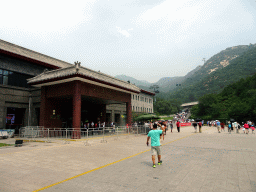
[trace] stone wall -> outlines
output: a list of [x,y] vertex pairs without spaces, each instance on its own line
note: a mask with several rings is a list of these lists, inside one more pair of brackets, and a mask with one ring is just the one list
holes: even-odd
[[123,126],[126,124],[126,104],[124,103],[122,104],[112,104],[106,105],[106,113],[109,114],[110,114],[110,120],[111,122],[115,122],[115,114],[120,114],[120,125]]
[[41,92],[40,89],[32,89],[16,87],[3,85],[0,85],[0,128],[5,128],[6,126],[6,121],[7,109],[8,107],[15,108],[23,108],[25,109],[24,122],[23,126],[27,126],[29,122],[28,123],[29,111],[29,97],[31,97],[31,113],[30,125],[33,126],[37,125],[37,119],[35,111],[35,109],[40,107],[40,96]]

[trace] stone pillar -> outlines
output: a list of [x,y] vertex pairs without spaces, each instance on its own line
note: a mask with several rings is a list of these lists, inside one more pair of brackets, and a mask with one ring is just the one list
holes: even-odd
[[81,137],[80,126],[81,128],[81,90],[80,83],[79,81],[75,81],[74,84],[73,101],[73,126],[74,130],[72,138],[75,139],[80,139]]
[[111,111],[111,122],[110,123],[115,121],[115,114],[113,108]]
[[104,104],[102,104],[100,108],[101,108],[101,109],[100,113],[101,111],[100,117],[100,121],[101,123],[106,122],[106,105]]
[[131,126],[132,122],[132,114],[131,101],[128,102],[126,102],[126,109],[127,115],[126,113],[127,117],[126,123],[130,126]]
[[32,126],[32,111],[33,103],[32,99],[32,95],[30,92],[29,96],[29,100],[28,115],[28,126]]
[[5,128],[5,122],[6,116],[5,113],[6,115],[5,111],[4,102],[0,102],[0,129]]

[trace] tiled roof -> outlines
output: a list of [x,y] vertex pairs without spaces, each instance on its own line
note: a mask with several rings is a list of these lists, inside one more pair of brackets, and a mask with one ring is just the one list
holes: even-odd
[[149,95],[153,95],[154,97],[155,93],[148,91],[147,91],[143,89],[141,89],[141,92]]
[[55,81],[59,78],[66,77],[74,75],[81,75],[81,77],[88,78],[94,81],[94,80],[99,82],[118,87],[134,91],[139,93],[141,89],[136,86],[125,81],[120,80],[111,76],[98,72],[92,70],[84,67],[80,67],[80,65],[75,65],[56,59],[40,53],[36,52],[14,44],[5,41],[0,39],[0,52],[9,53],[14,56],[20,56],[23,58],[27,58],[33,61],[38,61],[54,67],[56,70],[47,71],[33,78],[28,79],[28,83],[33,85],[37,84],[41,84],[46,81]]
[[0,39],[0,50],[1,50],[14,54],[31,59],[41,62],[46,63],[50,65],[56,66],[59,68],[69,67],[73,65],[72,64],[56,59],[40,53],[33,51],[17,45],[10,43]]
[[75,75],[79,75],[83,78],[89,78],[94,81],[100,81],[100,82],[108,84],[135,91],[136,92],[140,92],[140,88],[139,88],[135,85],[119,79],[113,77],[100,72],[97,72],[87,68],[79,66],[80,65],[72,65],[74,66],[70,67],[59,69],[49,71],[45,71],[45,72],[33,78],[29,79],[28,78],[28,83],[33,85],[38,84],[42,84],[42,82],[50,81],[54,81],[57,79],[71,76]]

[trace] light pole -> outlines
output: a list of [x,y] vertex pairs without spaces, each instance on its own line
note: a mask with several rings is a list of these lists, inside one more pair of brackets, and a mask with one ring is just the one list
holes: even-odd
[[204,58],[201,60],[204,61],[204,65],[206,60],[205,58]]
[[[151,89],[155,90],[152,92],[156,93],[159,93],[159,90],[156,90],[160,87],[159,86],[155,84],[155,85],[150,86],[150,90]],[[155,103],[156,101],[156,95],[155,97]]]

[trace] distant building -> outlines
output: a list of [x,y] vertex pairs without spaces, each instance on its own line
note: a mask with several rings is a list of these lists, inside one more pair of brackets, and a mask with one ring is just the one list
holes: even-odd
[[196,101],[195,102],[185,103],[180,106],[184,109],[182,110],[185,111],[190,110],[193,106],[198,104],[200,102]]
[[132,111],[134,112],[145,113],[154,113],[153,106],[153,102],[154,98],[153,98],[155,94],[154,93],[143,90],[140,90],[142,91],[138,94],[132,94],[132,101],[131,103],[132,107]]

